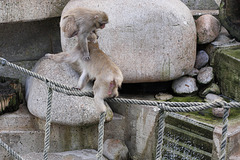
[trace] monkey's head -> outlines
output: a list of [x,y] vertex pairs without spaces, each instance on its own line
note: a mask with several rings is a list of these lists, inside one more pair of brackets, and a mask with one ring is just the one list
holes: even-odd
[[96,30],[95,30],[93,31],[89,34],[89,35],[87,39],[89,42],[97,43],[98,41],[97,42],[98,36],[96,33]]
[[104,25],[108,23],[108,17],[106,13],[101,11],[99,11],[98,14],[96,14],[94,18],[96,20],[94,20],[96,28],[96,29],[100,29],[98,28],[102,29],[106,26]]

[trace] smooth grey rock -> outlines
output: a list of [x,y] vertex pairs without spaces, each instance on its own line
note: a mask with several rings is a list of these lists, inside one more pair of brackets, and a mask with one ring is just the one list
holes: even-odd
[[110,160],[127,160],[128,158],[128,149],[126,145],[120,140],[112,139],[108,139],[104,142],[103,151],[103,155]]
[[[62,152],[50,153],[48,155],[49,160],[97,160],[96,153],[97,155],[97,151],[92,149],[84,149],[82,150],[78,150]],[[43,153],[36,153],[32,152],[34,153],[29,153],[22,156],[25,160],[42,159]],[[106,160],[106,158],[103,159]]]
[[211,103],[209,102],[219,101],[223,101],[225,100],[221,97],[215,94],[214,94],[211,93],[207,94],[204,100],[206,100],[204,101]]
[[199,71],[198,69],[194,68],[193,68],[191,72],[188,73],[189,76],[193,77],[198,75]]
[[201,69],[200,69],[199,73],[197,77],[197,81],[202,84],[206,84],[210,83],[213,79],[214,78],[213,69],[212,67],[205,67]]
[[196,60],[195,64],[195,68],[199,69],[203,67],[207,64],[209,60],[209,56],[208,55],[204,50],[201,50],[197,52]]
[[[58,92],[54,92],[52,102],[52,109],[51,114],[52,118],[52,122],[67,125],[74,125],[81,126],[94,124],[98,123],[100,114],[101,114],[98,108],[95,104],[92,98],[84,96],[81,97],[77,96],[69,96]],[[79,78],[79,74],[72,69],[71,67],[64,63],[57,63],[51,60],[46,58],[41,58],[35,66],[34,71],[39,74],[50,79],[69,86],[71,87],[75,87]],[[45,119],[46,110],[47,106],[47,85],[43,82],[38,80],[31,77],[27,80],[26,87],[26,99],[28,108],[31,113],[36,116],[42,119]],[[108,106],[107,109],[107,113],[106,120],[109,121],[113,118],[113,114],[111,110]]]
[[209,43],[216,39],[216,38],[219,34],[221,30],[221,25],[219,21],[214,16],[207,14],[199,17],[196,21],[197,34],[198,40],[198,44],[204,44]]
[[191,77],[187,77],[185,76],[173,81],[172,88],[175,93],[180,94],[190,94],[195,92],[199,89],[198,88],[196,84],[196,80],[195,79]]
[[174,97],[170,94],[166,93],[159,93],[155,95],[155,99],[159,100],[163,100],[164,101],[172,99]]
[[[164,81],[172,80],[180,77],[190,72],[194,66],[196,55],[196,29],[193,17],[189,9],[179,0],[132,0],[108,1],[108,2],[101,0],[71,0],[66,6],[63,11],[63,13],[71,9],[79,7],[79,6],[94,9],[105,11],[109,17],[109,24],[103,29],[98,32],[99,36],[99,44],[101,49],[110,56],[113,61],[119,66],[123,74],[125,83],[149,82]],[[61,30],[61,38],[62,48],[65,52],[77,44],[76,37],[68,39],[64,37],[64,36]]]

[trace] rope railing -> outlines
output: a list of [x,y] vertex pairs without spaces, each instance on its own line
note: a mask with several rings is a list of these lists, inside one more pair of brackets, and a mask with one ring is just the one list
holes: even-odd
[[[209,108],[213,108],[220,107],[224,108],[223,124],[221,146],[221,152],[220,159],[225,160],[226,158],[227,129],[228,119],[228,113],[230,108],[240,108],[240,103],[236,102],[232,102],[228,103],[224,101],[215,101],[210,103],[196,102],[163,102],[146,100],[142,100],[122,98],[107,98],[106,101],[111,102],[131,104],[144,105],[157,106],[159,109],[158,132],[157,133],[158,135],[156,149],[156,160],[160,160],[162,154],[163,136],[165,125],[165,112],[191,112],[204,110]],[[45,134],[44,143],[44,150],[43,159],[48,160],[48,153],[50,145],[50,136],[51,114],[51,108],[52,92],[53,90],[57,92],[67,94],[65,95],[84,96],[94,97],[93,92],[83,92],[73,87],[68,86],[49,79],[31,71],[7,61],[6,59],[0,57],[0,64],[3,66],[8,66],[21,72],[38,79],[46,83],[48,87],[48,102],[46,116]],[[103,145],[104,129],[104,125],[106,113],[101,113],[99,120],[98,133],[98,151],[97,155],[98,160],[103,159]],[[0,145],[5,149],[15,158],[19,160],[24,160],[20,156],[9,147],[0,139]]]

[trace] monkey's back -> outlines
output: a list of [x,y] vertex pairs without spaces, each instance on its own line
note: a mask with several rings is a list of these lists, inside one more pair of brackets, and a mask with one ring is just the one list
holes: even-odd
[[110,59],[108,55],[107,55],[101,50],[99,48],[97,43],[89,42],[88,46],[89,44],[90,61],[86,61],[80,60],[82,61],[82,65],[85,65],[81,68],[86,68],[87,74],[88,72],[91,79],[96,79],[96,77],[101,77],[110,82],[116,79],[119,83],[122,83],[123,79],[123,76],[121,71],[117,65]]

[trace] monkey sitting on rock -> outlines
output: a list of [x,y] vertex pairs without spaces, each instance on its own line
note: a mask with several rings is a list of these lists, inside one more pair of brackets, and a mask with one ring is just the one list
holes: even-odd
[[104,99],[107,98],[114,97],[118,96],[118,89],[121,85],[123,80],[123,76],[121,71],[118,67],[103,51],[99,49],[99,46],[97,40],[97,36],[93,31],[88,38],[88,43],[89,53],[91,57],[91,61],[86,61],[81,58],[74,60],[71,59],[76,58],[76,54],[78,55],[81,50],[81,46],[79,44],[69,52],[63,52],[56,54],[46,54],[47,57],[57,62],[66,62],[72,65],[75,65],[76,70],[81,70],[82,72],[77,85],[77,88],[82,89],[87,84],[89,80],[95,80],[93,86],[94,98],[95,104],[101,108],[99,108],[101,112],[106,112],[106,107],[104,103]]

